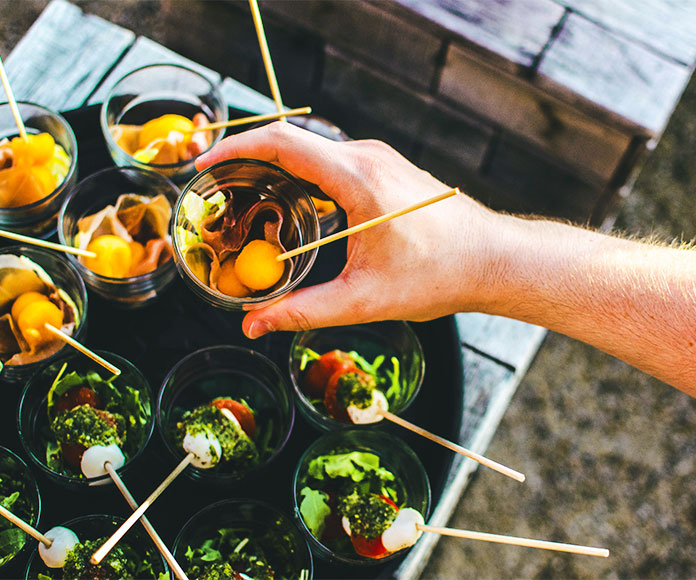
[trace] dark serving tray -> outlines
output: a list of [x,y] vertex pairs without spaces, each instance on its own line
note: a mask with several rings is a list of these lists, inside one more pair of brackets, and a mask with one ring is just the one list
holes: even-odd
[[[157,303],[142,309],[131,311],[118,309],[94,294],[89,293],[87,346],[112,351],[128,359],[144,373],[156,395],[166,374],[177,361],[197,349],[218,344],[233,344],[256,350],[271,358],[287,377],[289,348],[293,333],[276,333],[254,341],[246,339],[241,331],[242,314],[221,311],[201,302],[178,277]],[[321,435],[297,413],[287,446],[266,471],[233,487],[213,488],[192,481],[182,474],[148,510],[148,518],[170,548],[182,525],[202,507],[225,498],[253,498],[269,502],[291,516],[292,509],[291,478],[298,459],[310,443]],[[412,325],[423,346],[426,364],[425,379],[420,393],[404,417],[447,438],[456,439],[460,430],[463,402],[461,354],[453,316]],[[39,527],[43,531],[79,515],[103,513],[128,517],[130,510],[114,485],[78,493],[61,488],[33,469],[41,491],[42,509]],[[99,105],[63,113],[75,132],[78,144],[79,179],[113,164],[99,129]],[[441,498],[454,454],[441,447],[389,423],[380,427],[401,437],[416,451],[426,468],[432,487],[431,511]],[[145,453],[124,479],[137,501],[142,501],[174,466],[166,455],[160,435],[155,431]],[[391,578],[403,558],[364,568],[329,565],[314,557],[314,578]],[[0,411],[0,442],[28,461],[18,439],[16,423],[17,401],[21,386],[3,386],[4,391]],[[345,264],[345,240],[322,247],[305,285],[323,282],[336,276]],[[23,578],[29,549],[8,566],[0,569],[0,578]],[[245,114],[233,109],[229,118]]]

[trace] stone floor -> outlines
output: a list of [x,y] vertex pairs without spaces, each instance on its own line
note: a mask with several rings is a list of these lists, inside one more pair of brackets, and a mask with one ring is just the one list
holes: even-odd
[[[528,474],[528,483],[521,485],[484,469],[474,478],[451,523],[454,527],[608,547],[613,553],[607,560],[451,539],[441,540],[423,578],[688,578],[696,571],[696,470],[695,447],[696,401],[602,353],[561,335],[550,334],[524,379],[488,451],[489,456]],[[691,83],[660,144],[647,162],[631,196],[624,202],[615,227],[632,234],[671,240],[696,238],[696,163],[696,82]],[[159,0],[112,2],[90,0],[77,2],[82,8],[158,40],[162,31],[158,29]],[[0,56],[5,57],[45,6],[47,0],[0,0]]]

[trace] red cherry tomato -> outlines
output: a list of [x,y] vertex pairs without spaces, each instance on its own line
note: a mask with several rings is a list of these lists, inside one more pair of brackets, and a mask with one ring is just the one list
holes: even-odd
[[65,443],[60,444],[62,454],[65,461],[71,466],[77,469],[81,469],[81,460],[83,455],[87,448],[79,444]]
[[389,554],[388,550],[384,547],[380,536],[374,539],[369,539],[353,534],[351,537],[351,542],[357,554],[366,557],[376,559],[383,558]]
[[327,383],[324,395],[324,405],[329,415],[336,420],[346,423],[352,423],[346,409],[340,406],[337,400],[337,393],[339,385],[338,380],[341,376],[345,374],[345,371],[339,370],[332,375]]
[[251,440],[255,438],[257,429],[255,419],[251,410],[246,405],[227,397],[221,397],[212,401],[210,405],[217,407],[219,409],[227,409],[232,413],[240,424],[241,428]]
[[80,386],[69,390],[59,398],[55,405],[55,414],[72,409],[78,406],[85,404],[98,409],[102,407],[102,403],[95,391],[88,387],[84,386]]
[[312,363],[305,374],[303,380],[303,387],[306,393],[310,397],[323,397],[325,390],[330,378],[338,371],[346,372],[350,370],[355,370],[355,362],[349,354],[343,351],[338,350],[334,350],[324,354]]

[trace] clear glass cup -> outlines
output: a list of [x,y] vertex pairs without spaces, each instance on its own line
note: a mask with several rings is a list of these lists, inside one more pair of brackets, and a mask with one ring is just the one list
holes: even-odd
[[[11,511],[36,529],[40,518],[41,502],[38,485],[30,470],[23,460],[7,448],[0,446],[0,495],[8,497],[15,492],[19,492],[19,497],[14,501]],[[31,545],[33,541],[30,537],[3,518],[0,522],[0,531],[11,530],[19,536],[15,539],[8,538],[0,544],[0,570],[21,553],[25,551],[27,545]]]
[[[161,574],[169,573],[168,565],[140,524],[131,528],[119,542],[116,546],[128,546],[125,551],[126,558],[131,553],[138,562],[149,562],[153,573],[140,572],[136,577],[143,580],[147,579],[158,580]],[[80,542],[100,540],[105,540],[112,535],[125,520],[120,517],[101,514],[78,517],[58,525],[73,530]],[[28,563],[25,576],[25,580],[35,580],[41,574],[48,578],[63,579],[63,569],[51,569],[44,564],[38,552],[38,546],[32,554]],[[113,576],[98,576],[107,580],[121,580]]]
[[385,358],[378,370],[378,375],[387,378],[386,371],[394,368],[390,357],[395,357],[398,362],[400,391],[392,393],[385,391],[389,405],[389,411],[398,415],[408,408],[419,392],[425,372],[425,360],[421,344],[409,324],[403,321],[385,321],[366,324],[324,328],[296,333],[291,344],[289,355],[289,372],[295,393],[296,404],[301,414],[315,427],[326,430],[349,427],[352,423],[345,423],[331,417],[320,400],[308,394],[303,386],[303,381],[312,362],[308,361],[302,371],[302,350],[308,348],[320,355],[337,349],[346,352],[355,351],[370,363],[383,354]]
[[70,470],[59,472],[50,467],[47,458],[47,445],[55,440],[49,428],[49,419],[47,409],[47,396],[50,388],[64,364],[68,363],[62,376],[75,372],[84,377],[88,372],[97,374],[103,379],[122,391],[128,386],[137,391],[137,397],[145,409],[146,421],[144,425],[134,426],[128,420],[133,414],[128,408],[117,409],[126,419],[128,431],[128,449],[123,449],[126,460],[124,466],[117,470],[121,474],[129,472],[144,450],[152,434],[154,427],[154,416],[151,411],[152,393],[148,381],[136,367],[125,359],[111,352],[95,350],[97,354],[120,369],[121,373],[115,377],[111,372],[81,353],[74,351],[44,367],[28,380],[20,396],[17,414],[17,425],[21,443],[31,462],[35,466],[54,483],[68,488],[80,490],[113,483],[108,474],[92,478],[86,478],[80,473]]
[[307,194],[296,179],[282,169],[269,163],[251,159],[236,159],[219,163],[206,169],[187,184],[176,206],[172,235],[175,261],[180,274],[194,293],[213,306],[226,310],[247,310],[265,306],[287,294],[298,286],[310,270],[316,258],[317,250],[310,250],[292,258],[292,270],[288,282],[280,286],[276,285],[265,291],[256,292],[252,296],[240,298],[226,295],[203,283],[194,273],[185,258],[177,230],[180,227],[191,231],[191,226],[184,214],[183,209],[187,195],[195,194],[205,199],[219,191],[229,190],[243,194],[251,200],[268,199],[276,201],[285,209],[280,238],[286,251],[319,239],[319,223],[315,208]]
[[[233,499],[218,502],[207,506],[190,518],[180,531],[173,545],[173,553],[191,578],[199,577],[203,570],[186,555],[212,540],[216,545],[221,536],[220,530],[230,530],[240,541],[249,537],[249,543],[243,546],[242,553],[266,557],[266,562],[275,572],[276,577],[311,580],[313,572],[312,554],[302,534],[291,518],[266,503],[248,499]],[[224,561],[235,546],[231,540],[218,548]]]
[[[13,208],[0,208],[0,229],[4,229],[25,235],[46,239],[52,236],[55,231],[58,212],[66,192],[73,186],[77,179],[77,158],[78,154],[76,138],[68,122],[59,114],[37,104],[18,102],[19,112],[28,133],[48,133],[54,138],[55,142],[63,147],[71,161],[67,175],[54,191],[42,199],[30,204]],[[9,103],[0,104],[0,139],[17,137],[19,133]]]
[[[117,166],[131,166],[154,170],[180,184],[186,182],[195,174],[194,159],[168,164],[142,163],[118,146],[109,128],[117,124],[129,124],[142,125],[148,121],[166,114],[176,114],[191,118],[198,112],[204,113],[211,123],[228,121],[228,109],[220,90],[203,75],[184,66],[171,64],[155,64],[142,67],[127,74],[112,87],[103,103],[100,114],[100,125],[110,153]],[[212,147],[224,137],[224,129],[213,130]]]
[[[109,205],[114,205],[119,195],[131,193],[153,197],[160,194],[165,196],[173,209],[180,192],[170,180],[155,172],[133,167],[121,167],[102,170],[80,181],[68,194],[64,201],[59,214],[58,231],[60,243],[69,246],[75,246],[75,238],[78,232],[78,223],[80,219],[95,214]],[[91,290],[118,306],[125,308],[136,308],[144,306],[157,299],[176,277],[176,267],[171,259],[153,271],[137,276],[121,278],[114,278],[97,274],[85,266],[81,258],[72,254],[65,254],[75,267]]]
[[277,366],[263,355],[255,351],[236,346],[220,345],[197,350],[184,358],[172,368],[163,382],[157,399],[156,412],[157,426],[173,462],[179,462],[186,454],[182,447],[177,444],[175,434],[177,424],[184,414],[219,397],[229,397],[239,401],[244,400],[255,413],[257,432],[253,442],[258,443],[268,440],[259,451],[260,459],[258,464],[248,469],[241,470],[221,464],[209,469],[201,469],[191,466],[187,467],[184,473],[193,480],[222,485],[230,485],[262,470],[281,453],[289,437],[294,420],[294,409],[290,387]]
[[[76,318],[76,328],[72,336],[79,341],[83,340],[86,334],[87,320],[87,292],[83,281],[76,269],[62,256],[58,253],[33,246],[11,246],[0,249],[0,258],[5,255],[23,256],[34,262],[48,274],[57,288],[64,291],[73,303],[77,311]],[[54,353],[38,361],[21,365],[5,364],[0,371],[0,380],[9,383],[16,383],[23,382],[45,365],[53,361],[71,351],[72,347],[64,344]]]
[[398,551],[378,559],[361,556],[354,551],[350,542],[346,542],[347,537],[331,542],[323,542],[313,535],[300,513],[301,491],[308,481],[308,470],[310,462],[319,456],[357,451],[373,453],[380,458],[380,467],[388,470],[395,475],[394,486],[399,494],[398,505],[415,509],[427,520],[431,497],[430,484],[424,467],[416,453],[400,439],[384,431],[365,429],[336,430],[325,434],[311,445],[299,460],[293,476],[293,508],[296,521],[307,538],[313,554],[328,563],[367,566],[385,562],[403,554],[404,550]]

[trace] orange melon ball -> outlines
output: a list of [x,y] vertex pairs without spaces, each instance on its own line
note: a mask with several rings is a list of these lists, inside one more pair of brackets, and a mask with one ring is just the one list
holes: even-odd
[[242,284],[253,290],[264,290],[276,284],[281,278],[285,269],[284,261],[277,261],[276,257],[281,254],[281,248],[264,240],[253,240],[244,246],[238,256],[235,263],[235,273]]
[[11,315],[14,320],[17,321],[20,314],[27,306],[35,302],[44,301],[48,301],[48,297],[40,292],[30,291],[31,292],[26,292],[17,297],[14,302],[11,309]]
[[56,305],[47,300],[43,301],[37,300],[25,306],[19,315],[17,321],[17,325],[24,338],[31,347],[37,347],[55,339],[54,335],[44,327],[46,323],[60,329],[63,322],[63,313]]
[[235,259],[232,256],[223,262],[220,268],[217,283],[218,290],[222,293],[234,297],[246,297],[251,293],[250,290],[241,283],[235,271]]
[[97,254],[97,258],[85,258],[85,266],[97,274],[104,276],[115,278],[120,278],[127,277],[131,269],[132,261],[132,252],[130,244],[116,235],[102,235],[92,240],[87,247],[87,250]]
[[190,131],[193,131],[194,127],[193,122],[189,119],[180,115],[172,114],[166,114],[149,121],[143,126],[139,136],[138,145],[140,149],[144,148],[157,139],[166,139],[172,130],[181,133],[184,142],[190,141],[191,135]]

